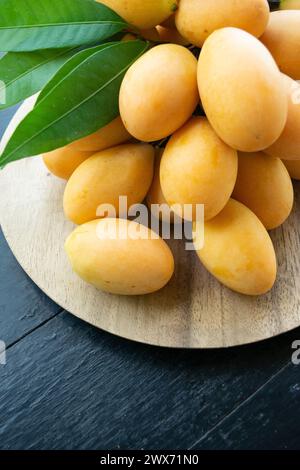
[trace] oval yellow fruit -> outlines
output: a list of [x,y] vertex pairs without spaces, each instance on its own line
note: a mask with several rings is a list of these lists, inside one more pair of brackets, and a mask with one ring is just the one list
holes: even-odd
[[153,147],[147,144],[126,144],[120,146],[105,150],[95,154],[80,165],[72,175],[67,184],[64,195],[64,210],[67,218],[77,224],[81,224],[96,219],[97,216],[103,217],[99,206],[110,205],[115,209],[115,214],[119,215],[119,197],[123,196],[127,197],[128,208],[132,205],[142,202],[148,191],[152,181],[153,175],[154,153]]
[[300,180],[300,160],[295,161],[291,160],[292,161],[286,160],[283,161],[283,162],[288,171],[291,178],[296,180]]
[[283,131],[287,117],[287,102],[286,93],[281,74],[271,55],[258,39],[246,32],[235,28],[225,28],[214,32],[205,42],[200,55],[198,67],[198,82],[201,100],[208,119],[221,139],[232,147],[240,151],[251,152],[263,150],[273,144]]
[[121,119],[119,116],[110,123],[89,136],[80,139],[70,144],[70,148],[80,151],[90,151],[94,152],[103,150],[124,143],[128,141],[132,138],[125,128]]
[[300,79],[300,10],[286,10],[284,11],[275,11],[271,13],[269,22],[265,32],[260,39],[269,50],[273,56],[281,71],[296,80]]
[[179,7],[176,13],[176,26],[181,35],[187,39],[193,44],[201,48],[205,41],[211,33],[218,29],[226,27],[234,27],[242,29],[258,37],[262,35],[267,26],[270,12],[267,0],[244,0],[240,1],[232,0],[180,0]]
[[60,148],[43,155],[43,160],[46,166],[51,173],[60,178],[68,180],[73,173],[79,165],[89,158],[94,152],[81,151],[73,148],[73,147],[69,145],[64,147]]
[[293,206],[294,196],[293,186],[289,175],[284,165],[280,159],[271,157],[261,152],[255,153],[239,153],[238,164],[238,174],[236,183],[232,197],[245,205],[254,212],[268,230],[273,229],[279,226],[287,219],[291,212]]
[[261,295],[269,291],[275,283],[277,268],[276,256],[273,245],[268,233],[263,225],[254,213],[244,205],[231,198],[227,205],[216,217],[205,224],[204,235],[204,247],[197,251],[198,256],[209,272],[223,284],[236,292],[248,295]]
[[149,29],[158,25],[172,15],[177,8],[177,0],[103,0],[96,0],[99,2],[109,7],[117,13],[130,24],[140,29]]
[[65,244],[65,248],[73,269],[83,280],[106,292],[123,295],[138,295],[151,293],[164,287],[172,277],[174,269],[174,259],[168,245],[148,228],[135,222],[122,219],[115,219],[107,218],[105,219],[91,221],[77,228],[68,238]]
[[[160,169],[160,180],[163,193],[170,206],[179,205],[181,214],[175,206],[174,211],[180,215],[184,213],[184,205],[190,204],[192,208],[192,217],[194,221],[197,215],[197,204],[204,204],[205,220],[211,219],[224,208],[232,193],[237,178],[237,152],[225,144],[216,134],[205,117],[193,117],[190,121],[173,135],[169,141],[163,154]],[[184,216],[189,220],[191,217]]]
[[273,145],[266,149],[265,152],[270,155],[285,160],[285,159],[292,160],[300,160],[300,84],[286,75],[282,75],[286,88],[288,99],[288,113],[286,125],[282,133]]
[[119,102],[121,118],[128,132],[139,140],[149,142],[162,139],[170,135],[185,123],[192,114],[199,101],[199,96],[197,86],[197,60],[190,51],[181,46],[173,44],[164,44],[153,48],[134,63],[127,72],[121,85]]
[[133,41],[137,39],[137,35],[136,37],[135,35],[131,33],[127,33],[122,37],[121,41],[125,42],[128,41]]

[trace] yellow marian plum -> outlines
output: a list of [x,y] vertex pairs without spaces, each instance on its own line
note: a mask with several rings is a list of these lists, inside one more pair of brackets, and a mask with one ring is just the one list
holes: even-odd
[[225,28],[214,32],[206,41],[200,54],[198,69],[198,82],[201,100],[208,119],[215,130],[222,140],[232,147],[240,151],[251,152],[263,150],[273,144],[283,131],[287,117],[287,98],[282,76],[274,60],[269,52],[258,39],[246,32],[236,28]]
[[130,24],[140,29],[149,29],[158,25],[172,15],[177,8],[177,0],[96,0],[114,10],[118,14],[126,21]]
[[265,150],[266,154],[285,160],[300,160],[300,84],[286,75],[282,75],[285,84],[288,97],[288,115],[285,127],[282,133],[273,145]]
[[180,0],[179,7],[175,15],[177,28],[181,35],[198,47],[202,47],[205,41],[211,33],[218,29],[226,27],[234,27],[242,29],[258,37],[262,35],[267,26],[270,12],[267,0],[243,0],[239,1],[233,0]]
[[92,151],[94,152],[102,150],[124,143],[128,141],[132,138],[125,128],[120,117],[118,117],[110,123],[89,136],[82,138],[70,144],[70,147],[79,151]]
[[129,133],[139,140],[149,142],[162,139],[170,135],[185,123],[192,114],[199,101],[199,95],[197,87],[197,60],[190,51],[181,46],[173,44],[164,44],[155,47],[147,52],[133,64],[127,72],[121,85],[119,102],[121,117],[125,126]]
[[64,196],[64,210],[67,218],[77,224],[81,224],[97,218],[105,216],[105,211],[100,211],[100,206],[111,205],[114,209],[117,216],[119,213],[119,196],[127,197],[128,209],[131,205],[141,203],[149,190],[153,176],[154,150],[152,146],[147,144],[125,144],[120,146],[104,150],[95,154],[80,165],[72,175],[67,184]]
[[[173,135],[169,141],[163,154],[160,169],[160,180],[163,193],[168,203],[178,215],[189,220],[196,220],[197,212],[197,204],[203,204],[205,219],[208,220],[217,215],[227,203],[232,193],[237,178],[237,152],[225,144],[216,134],[205,117],[193,117],[190,121]],[[190,204],[193,210],[192,216],[184,216],[184,204]]]
[[198,256],[210,273],[226,286],[237,292],[248,295],[261,295],[269,291],[275,282],[277,269],[276,257],[273,245],[268,233],[263,225],[254,213],[240,202],[231,199],[224,209],[213,219],[205,223],[204,232],[204,247],[197,251]]
[[300,10],[287,10],[285,11],[275,11],[271,13],[269,22],[265,33],[262,35],[261,40],[271,53],[281,71],[296,80],[300,79]]
[[106,292],[123,295],[136,295],[147,294],[158,290],[165,286],[173,275],[174,267],[174,261],[173,256],[167,244],[148,228],[135,222],[122,219],[105,218],[105,219],[91,221],[76,228],[74,232],[69,236],[65,244],[65,248],[73,269],[83,280]]
[[60,178],[68,180],[77,167],[87,159],[94,153],[92,152],[83,151],[72,148],[69,144],[68,146],[63,147],[47,153],[43,155],[43,160],[46,166],[51,173]]
[[137,38],[134,34],[127,32],[129,33],[127,33],[122,37],[121,41],[125,42],[128,41],[133,41],[137,39]]
[[238,166],[238,176],[233,194],[233,198],[241,202],[254,212],[268,230],[273,229],[281,225],[289,216],[293,207],[294,195],[291,179],[284,165],[280,159],[271,157],[261,152],[255,153],[239,153]]

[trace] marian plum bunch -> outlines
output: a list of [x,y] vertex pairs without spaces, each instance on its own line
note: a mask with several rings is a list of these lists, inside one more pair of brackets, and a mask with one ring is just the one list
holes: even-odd
[[[172,277],[174,266],[173,255],[165,241],[158,237],[144,237],[152,230],[119,217],[119,196],[127,196],[129,206],[146,200],[149,206],[163,204],[165,209],[160,212],[161,219],[183,217],[185,204],[193,207],[188,220],[196,225],[197,205],[204,205],[204,246],[196,250],[200,261],[220,282],[235,291],[249,295],[261,295],[270,290],[276,280],[277,266],[275,251],[268,231],[283,224],[292,211],[294,196],[291,178],[300,179],[300,84],[300,11],[295,9],[271,12],[267,0],[118,0],[100,0],[133,25],[124,40],[130,40],[138,35],[150,39],[150,49],[129,68],[121,85],[119,99],[120,117],[93,135],[44,156],[45,163],[54,174],[68,180],[64,197],[65,215],[78,226],[66,241],[66,250],[75,271],[86,281],[108,292],[127,295],[150,293],[163,287]],[[105,217],[96,210],[102,204],[112,204],[116,210],[116,219]],[[130,224],[135,224],[135,236],[127,237]],[[108,237],[116,223],[119,237]]]

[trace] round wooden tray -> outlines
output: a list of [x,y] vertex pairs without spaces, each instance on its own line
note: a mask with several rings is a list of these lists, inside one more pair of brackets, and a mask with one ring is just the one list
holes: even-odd
[[[225,347],[250,343],[269,338],[292,329],[300,325],[300,288],[299,222],[300,190],[296,187],[296,200],[293,214],[285,225],[271,233],[278,257],[279,270],[277,282],[272,291],[264,296],[256,298],[239,295],[220,285],[202,266],[195,253],[185,251],[183,242],[170,242],[176,261],[176,272],[170,284],[158,293],[140,297],[124,297],[105,294],[80,280],[72,271],[64,251],[64,241],[73,228],[72,224],[65,219],[62,207],[62,200],[65,183],[49,174],[40,157],[34,157],[8,165],[0,174],[1,186],[0,213],[3,232],[16,258],[30,277],[47,295],[62,307],[83,320],[97,327],[128,339],[160,346],[191,348],[202,348]],[[32,106],[32,98],[22,106],[13,119],[2,141],[2,147],[16,125]]]

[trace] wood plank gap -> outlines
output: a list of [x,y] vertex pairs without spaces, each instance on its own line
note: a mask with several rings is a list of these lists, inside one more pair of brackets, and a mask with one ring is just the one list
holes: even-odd
[[25,338],[37,330],[41,327],[45,325],[62,313],[64,312],[69,313],[64,310],[65,309],[61,309],[49,318],[45,320],[24,334],[14,341],[10,343],[6,346],[6,350],[10,349],[13,347]]

